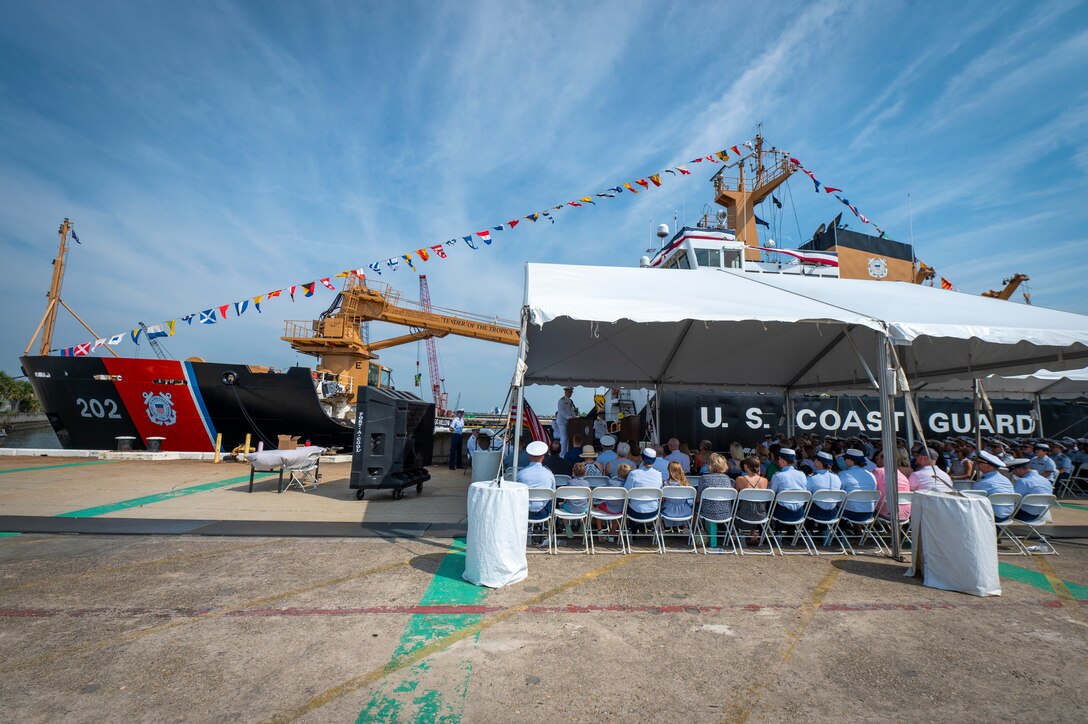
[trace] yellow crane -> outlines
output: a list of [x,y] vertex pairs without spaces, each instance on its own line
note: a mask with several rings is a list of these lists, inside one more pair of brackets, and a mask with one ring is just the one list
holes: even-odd
[[[299,352],[319,357],[318,373],[334,379],[343,391],[339,395],[349,402],[354,401],[359,387],[370,385],[383,386],[387,370],[376,361],[378,351],[400,345],[433,337],[444,337],[450,334],[515,346],[519,340],[519,329],[515,322],[455,310],[433,307],[428,312],[417,302],[403,299],[402,294],[384,283],[369,281],[353,275],[346,278],[343,288],[331,306],[318,320],[300,321],[286,321],[283,339]],[[363,338],[360,327],[368,321],[382,321],[411,328],[410,333],[370,343]]]
[[[1004,300],[1008,300],[1022,283],[1029,281],[1029,277],[1025,274],[1017,273],[1010,277],[1002,280],[1003,288],[999,290],[990,290],[982,293],[982,296]],[[1024,295],[1026,303],[1030,304],[1030,294],[1025,291]]]

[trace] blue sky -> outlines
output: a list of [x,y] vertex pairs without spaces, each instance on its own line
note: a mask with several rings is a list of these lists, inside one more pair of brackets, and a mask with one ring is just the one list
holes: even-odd
[[[319,3],[315,2],[71,3],[8,3],[0,32],[0,246],[5,272],[0,368],[12,372],[43,311],[58,223],[70,216],[83,242],[71,255],[63,298],[101,334],[111,334],[318,277],[492,226],[749,139],[760,121],[769,142],[789,150],[897,239],[908,240],[907,193],[911,194],[916,254],[965,292],[995,288],[1013,272],[1027,272],[1034,304],[1088,313],[1084,288],[1088,189],[1088,7],[1078,2],[941,3],[879,2]],[[561,213],[557,224],[523,224],[478,252],[461,245],[426,267],[434,304],[516,319],[525,261],[633,266],[649,243],[651,227],[680,213],[693,222],[711,197],[706,170],[648,193]],[[333,297],[321,291],[311,300],[266,305],[264,314],[181,331],[166,344],[174,356],[278,366],[309,362],[278,340],[285,319],[313,319]],[[514,349],[451,337],[438,342],[448,391],[471,411],[502,404],[512,369]],[[842,208],[798,173],[784,195],[792,199],[773,231],[780,246],[794,247]],[[381,355],[401,388],[411,387],[418,349],[413,344]],[[381,278],[417,299],[418,278],[405,268]],[[87,335],[67,318],[57,326],[57,347],[86,341]],[[541,412],[553,412],[557,391],[533,389],[528,397]],[[586,408],[590,392],[579,391],[575,401]],[[375,337],[398,333],[375,326]]]

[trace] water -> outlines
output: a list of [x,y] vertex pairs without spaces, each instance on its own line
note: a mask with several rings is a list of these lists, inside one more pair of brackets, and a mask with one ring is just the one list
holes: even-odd
[[50,425],[46,424],[41,426],[28,427],[12,430],[7,437],[0,438],[0,447],[13,448],[60,449],[60,444]]

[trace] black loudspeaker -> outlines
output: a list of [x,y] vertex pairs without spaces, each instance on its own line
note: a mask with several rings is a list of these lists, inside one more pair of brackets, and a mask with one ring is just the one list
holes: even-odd
[[356,490],[356,498],[363,499],[365,489],[391,488],[394,498],[401,499],[405,487],[415,486],[417,494],[421,492],[423,483],[431,477],[425,467],[432,463],[434,424],[434,406],[407,392],[369,387],[359,388],[349,488]]

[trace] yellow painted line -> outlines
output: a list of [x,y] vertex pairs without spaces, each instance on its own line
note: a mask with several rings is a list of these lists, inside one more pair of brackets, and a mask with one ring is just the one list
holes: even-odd
[[1080,615],[1080,607],[1076,598],[1062,580],[1055,572],[1048,561],[1043,556],[1033,556],[1032,558],[1042,574],[1046,577],[1047,581],[1064,606],[1071,611],[1075,611],[1078,616]]
[[833,565],[831,569],[816,586],[806,601],[799,607],[796,622],[786,633],[787,643],[777,654],[778,661],[774,663],[771,671],[760,675],[758,681],[737,697],[724,713],[724,721],[730,724],[741,724],[750,718],[753,710],[758,704],[763,691],[768,684],[776,680],[779,673],[789,661],[795,649],[836,580],[840,572],[839,568]]
[[114,645],[130,642],[179,627],[207,620],[220,618],[238,610],[262,606],[277,600],[341,584],[408,565],[419,559],[443,556],[443,552],[426,554],[372,568],[361,572],[308,584],[292,589],[209,611],[194,617],[185,619],[176,619],[161,625],[132,631],[97,642],[72,646],[46,654],[9,663],[0,668],[0,674],[36,666],[79,654],[101,650]]
[[55,583],[76,580],[101,575],[124,572],[178,562],[196,560],[202,558],[264,547],[282,542],[278,539],[264,542],[225,547],[122,565],[111,567],[99,568],[81,572],[36,579],[10,586],[0,587],[0,594]]
[[386,664],[367,673],[347,680],[312,697],[297,707],[272,718],[268,722],[279,723],[295,721],[341,697],[378,682],[399,670],[412,666],[427,658],[510,618],[526,611],[531,607],[542,601],[601,576],[635,560],[635,556],[625,556],[613,562],[580,575],[524,601],[485,618],[479,622],[461,629],[403,656],[395,658]]

